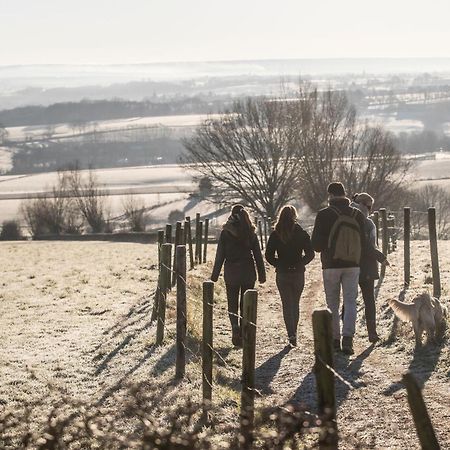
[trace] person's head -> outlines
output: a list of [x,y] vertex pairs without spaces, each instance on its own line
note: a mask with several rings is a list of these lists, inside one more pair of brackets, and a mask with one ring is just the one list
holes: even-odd
[[245,207],[241,204],[234,204],[231,210],[231,218],[236,225],[238,233],[238,237],[242,240],[247,244],[250,244],[255,228]]
[[342,183],[340,182],[333,182],[328,185],[327,190],[328,195],[329,199],[346,197],[346,194],[345,189]]
[[359,193],[354,195],[353,201],[358,204],[361,205],[365,206],[369,212],[372,210],[374,202],[374,198],[369,194],[364,192],[365,193]]
[[288,242],[292,235],[296,221],[298,216],[297,211],[295,207],[291,205],[286,205],[281,210],[276,224],[275,229],[281,240],[284,243]]

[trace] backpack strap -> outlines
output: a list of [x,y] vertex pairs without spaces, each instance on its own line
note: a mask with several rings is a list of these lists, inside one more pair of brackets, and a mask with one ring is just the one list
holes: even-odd
[[330,210],[331,210],[337,214],[339,216],[343,215],[342,214],[340,210],[336,207],[332,205],[329,205]]

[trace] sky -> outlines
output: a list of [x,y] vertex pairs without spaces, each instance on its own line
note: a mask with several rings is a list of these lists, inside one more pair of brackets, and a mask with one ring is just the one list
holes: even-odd
[[123,64],[180,61],[205,61],[306,58],[415,57],[450,57],[450,0],[283,0],[274,1],[260,0],[133,0],[0,0],[0,65],[31,64]]

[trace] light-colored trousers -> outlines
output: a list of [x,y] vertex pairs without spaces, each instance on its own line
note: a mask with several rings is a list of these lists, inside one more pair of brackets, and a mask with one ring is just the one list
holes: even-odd
[[341,334],[340,325],[340,297],[341,285],[343,294],[344,313],[342,335],[350,337],[354,337],[357,311],[358,283],[360,270],[359,267],[354,267],[350,268],[341,268],[323,269],[323,280],[327,306],[332,311],[333,339],[340,339]]

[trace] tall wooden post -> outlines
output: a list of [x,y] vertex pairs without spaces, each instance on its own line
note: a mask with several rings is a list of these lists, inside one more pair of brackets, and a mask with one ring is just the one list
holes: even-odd
[[201,259],[200,258],[201,252],[200,248],[201,244],[201,240],[199,232],[200,218],[200,213],[196,213],[195,232],[195,264],[197,264],[201,263]]
[[172,243],[172,225],[170,224],[166,224],[165,238],[165,242],[168,243]]
[[161,290],[161,285],[160,287],[161,279],[160,281],[161,275],[161,256],[162,246],[164,243],[164,231],[159,229],[158,234],[158,243],[157,241],[158,249],[158,274],[157,287],[155,295],[151,318],[151,322],[157,319],[157,314],[159,301],[159,297]]
[[168,243],[162,245],[161,262],[161,285],[160,290],[158,310],[157,317],[157,324],[156,345],[162,345],[164,338],[165,320],[166,308],[166,304],[167,294],[170,287],[171,273],[171,266],[172,244]]
[[203,402],[206,410],[212,400],[213,366],[213,306],[214,286],[214,282],[210,281],[205,281],[203,284],[203,327],[202,350],[202,382]]
[[198,249],[198,263],[201,264],[202,262],[202,255],[203,227],[203,221],[201,221],[199,222],[198,233],[198,242],[199,240]]
[[411,228],[410,215],[411,211],[409,207],[404,207],[404,266],[404,285],[409,287],[410,281],[410,244]]
[[[182,233],[182,223],[178,221],[176,223],[175,236],[174,255],[173,264],[174,270],[177,266],[177,256],[176,249],[178,245],[182,245],[183,238]],[[175,286],[176,282],[176,274],[175,269],[172,273],[172,286]]]
[[389,236],[388,231],[387,216],[387,212],[385,208],[380,208],[379,213],[380,211],[382,226],[382,251],[386,256],[388,255],[389,245]]
[[264,221],[263,226],[264,224],[264,243],[267,244],[268,236],[268,232],[267,225],[268,221],[267,216],[264,216],[263,221]]
[[433,296],[439,298],[440,298],[441,294],[441,290],[440,273],[439,265],[438,248],[437,241],[436,218],[436,211],[434,207],[430,207],[428,210],[428,214],[429,236],[430,241],[431,263],[432,267],[433,289]]
[[440,447],[436,436],[425,404],[422,395],[421,391],[414,376],[410,373],[406,373],[402,378],[402,382],[405,386],[407,390],[409,404],[421,446],[422,449],[427,450],[439,450]]
[[194,257],[193,248],[192,235],[191,220],[189,216],[188,215],[185,219],[185,233],[187,241],[187,243],[189,251],[190,263],[190,269],[192,270],[194,267]]
[[314,340],[315,362],[315,371],[318,399],[318,406],[319,414],[324,416],[325,420],[330,422],[333,433],[326,433],[320,437],[319,448],[326,449],[337,449],[338,437],[337,433],[336,414],[335,382],[333,373],[329,368],[334,368],[333,355],[333,347],[332,343],[333,339],[332,330],[332,315],[330,310],[326,309],[315,309],[312,316]]
[[253,289],[245,291],[243,305],[242,334],[243,355],[242,364],[242,380],[241,403],[241,432],[245,440],[244,448],[250,448],[252,440],[252,432],[254,425],[254,409],[255,387],[255,359],[256,337],[257,303],[257,291]]
[[375,224],[376,230],[376,240],[377,246],[379,243],[379,211],[374,211],[373,216],[373,220]]
[[186,294],[186,249],[185,245],[179,245],[176,249],[176,260],[177,290],[177,312],[176,335],[176,369],[175,374],[176,378],[183,378],[185,374],[185,363],[186,333],[187,317]]
[[208,244],[209,224],[209,220],[210,219],[206,218],[204,224],[204,236],[203,255],[203,263],[206,263],[207,261],[207,252]]

